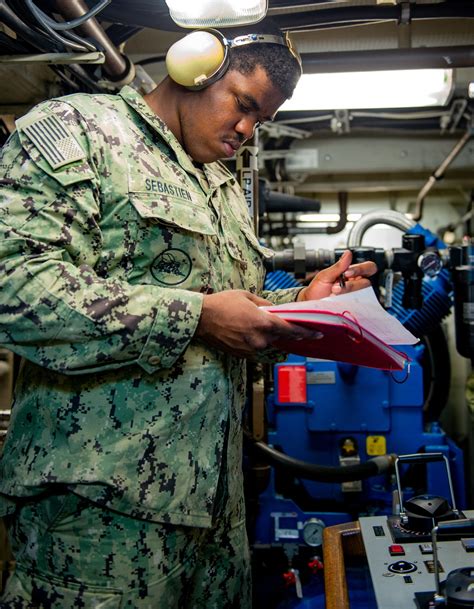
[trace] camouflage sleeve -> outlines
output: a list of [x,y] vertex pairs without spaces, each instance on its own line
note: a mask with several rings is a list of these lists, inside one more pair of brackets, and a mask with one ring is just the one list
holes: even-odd
[[4,147],[0,162],[0,344],[40,365],[67,374],[74,374],[115,368],[135,363],[151,373],[157,369],[170,367],[188,345],[196,329],[202,307],[202,294],[150,285],[132,285],[123,280],[99,277],[94,268],[101,251],[100,211],[97,177],[87,159],[70,164],[59,182],[42,166],[40,158],[20,143],[19,136],[16,132]]
[[303,288],[303,286],[300,287],[283,289],[272,291],[264,290],[261,294],[262,298],[264,298],[270,302],[274,305],[284,304],[295,301],[299,293]]

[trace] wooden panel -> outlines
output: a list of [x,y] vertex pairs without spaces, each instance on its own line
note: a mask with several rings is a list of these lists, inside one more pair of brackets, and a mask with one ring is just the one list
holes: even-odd
[[345,556],[364,556],[365,552],[359,525],[359,522],[351,522],[324,528],[323,535],[324,579],[325,583],[326,609],[350,609],[345,569]]

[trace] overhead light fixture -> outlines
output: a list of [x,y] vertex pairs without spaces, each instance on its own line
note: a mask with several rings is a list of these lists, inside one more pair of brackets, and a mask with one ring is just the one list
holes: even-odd
[[414,69],[412,70],[398,70],[358,72],[303,74],[299,81],[292,97],[281,106],[280,111],[317,110],[402,108],[434,106],[442,106],[446,104],[452,91],[453,81],[453,71],[449,69]]
[[177,25],[186,28],[229,27],[255,23],[261,20],[266,16],[268,0],[165,0],[169,8],[171,17]]
[[[301,222],[320,223],[335,222],[339,222],[340,218],[340,215],[336,213],[330,214],[332,213],[307,213],[305,214],[301,214],[297,217],[297,221]],[[349,213],[347,216],[347,222],[354,222],[360,219],[362,215],[361,213]]]

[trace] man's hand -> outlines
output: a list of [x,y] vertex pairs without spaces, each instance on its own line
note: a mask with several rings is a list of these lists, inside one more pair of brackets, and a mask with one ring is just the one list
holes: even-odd
[[319,334],[308,329],[291,324],[272,314],[258,308],[260,306],[271,306],[270,302],[244,290],[230,290],[204,296],[203,305],[200,320],[196,332],[196,336],[208,344],[222,351],[241,357],[251,357],[261,350],[272,346],[273,341],[281,338],[297,340],[302,339],[312,340]]
[[[366,278],[376,273],[377,268],[374,262],[365,262],[351,265],[352,257],[352,253],[347,249],[335,264],[319,272],[314,278],[309,285],[301,290],[297,299],[299,301],[320,299],[331,295],[352,292],[370,286],[370,281]],[[339,277],[344,273],[345,286],[341,287],[339,283]]]

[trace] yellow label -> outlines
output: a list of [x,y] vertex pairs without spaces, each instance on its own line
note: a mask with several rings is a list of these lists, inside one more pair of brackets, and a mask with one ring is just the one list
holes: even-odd
[[366,451],[369,456],[378,456],[386,454],[386,438],[383,436],[368,436],[366,440]]

